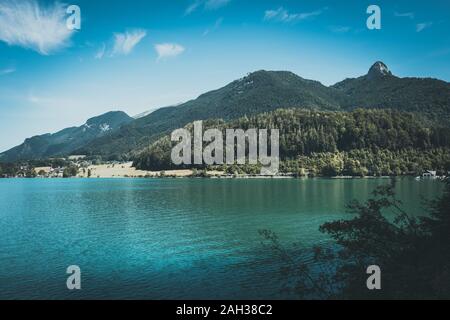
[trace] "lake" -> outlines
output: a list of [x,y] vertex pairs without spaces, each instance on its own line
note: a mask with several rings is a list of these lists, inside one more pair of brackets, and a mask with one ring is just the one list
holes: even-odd
[[[292,298],[281,292],[279,264],[268,251],[263,248],[258,230],[269,229],[277,233],[283,245],[298,242],[307,248],[330,240],[317,230],[322,223],[351,216],[345,212],[345,205],[352,199],[366,200],[375,186],[390,183],[385,179],[365,179],[345,180],[323,179],[106,179],[0,179],[0,299],[120,299],[265,299]],[[416,215],[422,215],[422,198],[432,198],[441,194],[442,184],[437,181],[405,178],[397,180],[398,198],[404,202],[404,208]],[[66,287],[66,268],[71,265],[79,265],[82,273],[82,291],[69,291]]]

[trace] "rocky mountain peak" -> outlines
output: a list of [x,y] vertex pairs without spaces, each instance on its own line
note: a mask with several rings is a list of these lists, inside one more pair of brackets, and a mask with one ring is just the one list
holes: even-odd
[[387,65],[380,61],[377,61],[377,62],[373,64],[369,71],[367,75],[369,79],[378,78],[388,76],[392,76],[392,73],[387,66]]

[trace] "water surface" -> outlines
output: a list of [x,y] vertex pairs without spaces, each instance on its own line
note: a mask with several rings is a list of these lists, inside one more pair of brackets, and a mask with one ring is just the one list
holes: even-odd
[[[258,230],[267,229],[275,231],[286,245],[296,241],[307,248],[330,240],[317,229],[324,222],[351,216],[345,213],[345,205],[352,199],[366,199],[377,185],[386,184],[390,180],[376,179],[334,180],[330,179],[230,180],[198,179],[30,179],[0,179],[0,299],[83,299],[87,298],[158,299],[241,299],[286,298],[280,293],[279,266],[262,246]],[[417,215],[423,214],[421,207],[422,197],[431,198],[440,194],[442,187],[438,181],[416,181],[412,179],[400,179],[397,185],[398,197],[405,202],[405,209]],[[82,291],[67,291],[65,270],[70,265],[79,265],[82,272]]]

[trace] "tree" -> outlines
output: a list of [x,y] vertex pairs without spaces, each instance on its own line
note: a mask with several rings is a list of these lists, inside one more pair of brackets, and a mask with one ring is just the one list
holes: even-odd
[[[395,198],[394,184],[378,187],[373,193],[373,198],[362,204],[355,201],[348,205],[349,211],[356,216],[352,219],[326,223],[320,227],[321,231],[330,235],[335,243],[327,247],[319,246],[314,249],[314,269],[300,261],[306,260],[292,255],[289,251],[281,247],[276,236],[267,230],[261,233],[274,251],[278,252],[289,268],[290,283],[295,283],[294,290],[300,297],[352,299],[447,299],[450,295],[450,206],[450,181],[446,181],[445,190],[442,197],[428,204],[428,217],[414,218],[402,209],[401,202]],[[368,291],[366,284],[367,277],[366,270],[369,265],[376,265],[381,268],[383,286],[382,290]],[[387,218],[386,212],[390,212],[395,218]]]
[[[420,173],[423,169],[442,171],[447,170],[450,163],[450,131],[436,126],[428,127],[417,115],[389,110],[358,110],[351,112],[323,112],[294,109],[282,109],[268,113],[264,113],[227,122],[209,120],[204,122],[204,129],[216,128],[220,130],[235,128],[256,128],[265,129],[276,128],[280,130],[280,142],[281,172],[296,174],[301,167],[307,171],[328,176],[334,176],[342,174],[353,176],[374,175],[398,175]],[[170,157],[172,146],[169,135],[163,137],[141,152],[134,155],[134,166],[143,170],[155,170],[191,169],[192,166],[174,166]],[[192,130],[192,124],[188,124],[185,129]],[[238,172],[247,170],[241,166]],[[409,168],[415,167],[414,172],[410,172]]]
[[34,169],[35,168],[28,168],[25,172],[25,177],[28,178],[35,178],[37,175]]
[[76,176],[78,173],[78,167],[73,165],[65,168],[63,172],[63,176],[64,178],[68,178]]

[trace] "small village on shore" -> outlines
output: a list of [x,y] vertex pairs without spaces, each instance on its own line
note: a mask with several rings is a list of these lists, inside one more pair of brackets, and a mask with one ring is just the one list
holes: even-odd
[[[343,175],[337,176],[326,176],[316,175],[302,169],[302,174],[286,172],[281,172],[275,175],[271,175],[251,174],[229,170],[224,171],[217,168],[199,169],[183,169],[177,170],[155,171],[138,170],[133,166],[133,162],[127,161],[110,161],[102,162],[90,159],[82,155],[75,155],[65,158],[49,159],[45,161],[30,162],[1,170],[0,166],[0,178],[40,178],[44,179],[59,178],[220,178],[224,179],[231,178],[276,178],[280,179],[285,178],[308,178],[321,177],[337,179],[376,178],[390,178],[390,176],[347,176]],[[446,172],[439,172],[435,170],[426,170],[420,175],[414,176],[416,180],[429,179],[438,179],[442,180],[450,177],[450,171]],[[40,165],[43,163],[47,163],[47,165]]]

